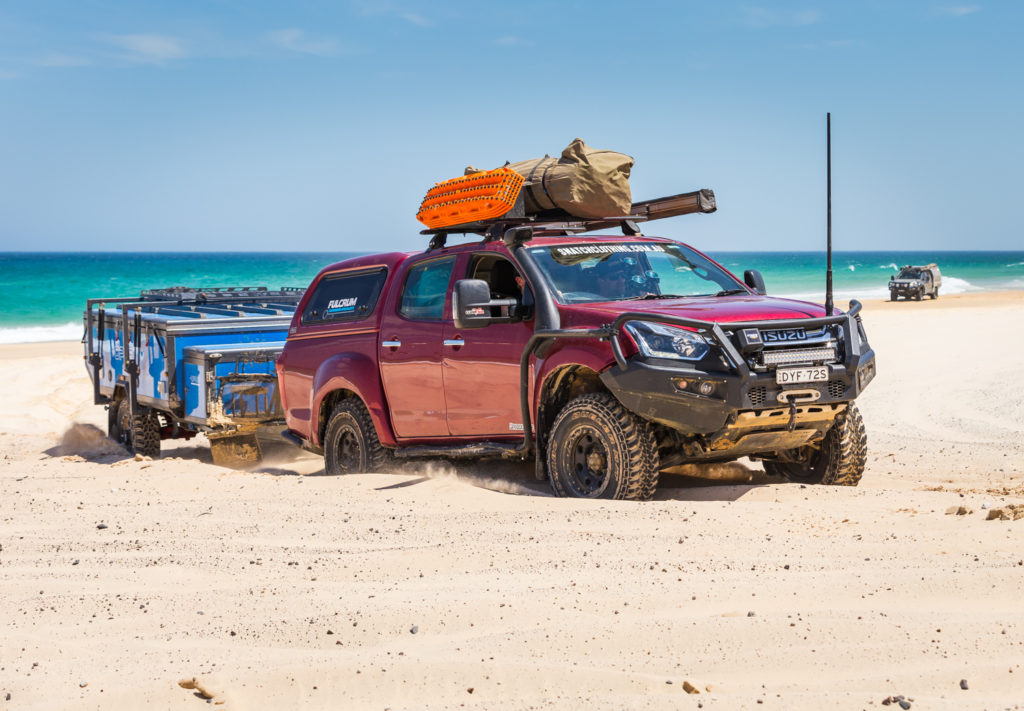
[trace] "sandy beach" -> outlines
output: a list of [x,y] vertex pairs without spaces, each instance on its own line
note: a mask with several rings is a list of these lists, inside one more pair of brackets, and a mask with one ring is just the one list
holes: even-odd
[[205,440],[165,444],[163,459],[139,462],[102,436],[107,413],[94,404],[78,342],[0,346],[0,709],[199,709],[209,701],[223,709],[664,709],[868,709],[899,695],[915,709],[1024,709],[1024,400],[1019,376],[1024,348],[1024,292],[948,295],[931,302],[866,302],[864,322],[878,358],[878,376],[858,402],[868,430],[870,460],[859,488],[809,487],[769,479],[755,462],[699,467],[666,478],[652,503],[559,500],[532,477],[532,465],[420,463],[397,473],[327,477],[321,459],[282,447],[252,472],[213,466]]

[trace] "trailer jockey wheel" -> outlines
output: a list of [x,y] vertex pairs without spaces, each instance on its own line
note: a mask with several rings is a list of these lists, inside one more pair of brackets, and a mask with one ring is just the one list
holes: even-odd
[[115,419],[108,416],[108,432],[111,437],[123,445],[129,452],[157,459],[160,455],[160,425],[157,413],[147,408],[139,408],[134,418],[130,417],[128,398],[122,398],[118,403]]

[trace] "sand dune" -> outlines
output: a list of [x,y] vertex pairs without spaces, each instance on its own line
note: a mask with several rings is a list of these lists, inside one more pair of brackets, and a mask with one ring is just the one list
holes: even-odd
[[[1024,406],[1017,377],[1024,340],[1024,293],[942,297],[936,302],[869,303],[864,320],[879,358],[878,376],[860,402],[869,433],[869,468],[857,489],[809,487],[778,482],[748,461],[712,467],[684,467],[667,476],[653,503],[559,500],[533,478],[531,465],[419,463],[397,473],[324,477],[321,459],[281,449],[251,473],[213,466],[203,440],[167,446],[162,460],[138,462],[98,436],[106,413],[93,405],[78,343],[0,346],[5,375],[0,403],[0,708],[52,709],[223,708],[401,709],[868,708],[901,694],[917,709],[1019,709],[1024,699],[1024,517],[1014,520],[1011,505],[1024,504]],[[987,520],[994,509],[1009,512],[1006,519]]]

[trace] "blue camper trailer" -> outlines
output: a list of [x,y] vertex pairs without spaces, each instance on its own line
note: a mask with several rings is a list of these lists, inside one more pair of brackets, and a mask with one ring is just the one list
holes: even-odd
[[259,462],[261,455],[257,431],[280,431],[284,424],[275,367],[303,288],[268,289],[264,287],[206,288],[174,287],[143,291],[139,296],[87,300],[84,342],[87,367],[93,385],[94,403],[108,406],[108,435],[135,453],[153,457],[159,456],[162,439],[190,438],[202,431],[208,437],[215,464],[239,467]]

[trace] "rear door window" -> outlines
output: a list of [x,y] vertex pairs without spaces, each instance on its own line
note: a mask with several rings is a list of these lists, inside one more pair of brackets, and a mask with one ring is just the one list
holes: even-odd
[[342,273],[323,277],[317,285],[307,304],[302,317],[303,324],[358,320],[368,317],[374,309],[386,276],[386,269],[377,269],[370,271]]
[[431,321],[440,321],[444,319],[444,307],[455,258],[455,256],[432,260],[415,265],[409,271],[402,294],[399,313],[410,320]]

